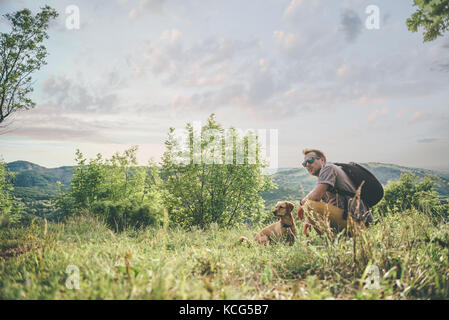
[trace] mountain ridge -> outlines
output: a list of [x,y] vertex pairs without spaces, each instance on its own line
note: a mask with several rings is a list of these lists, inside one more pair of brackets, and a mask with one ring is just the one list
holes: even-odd
[[[25,175],[30,175],[32,170],[33,171],[41,173],[49,182],[55,180],[59,181],[64,185],[69,186],[73,175],[72,173],[74,166],[64,166],[52,168],[47,168],[29,161],[23,160],[18,160],[7,163],[6,167],[8,171],[16,173],[16,181],[21,181],[20,176],[25,173]],[[372,171],[383,185],[386,185],[389,180],[395,180],[399,178],[401,173],[411,172],[420,177],[427,175],[435,175],[449,181],[449,173],[437,170],[422,168],[408,167],[395,164],[375,162],[369,162],[365,163],[359,163]],[[291,175],[298,177],[300,177],[306,181],[315,181],[315,178],[309,175],[305,169],[301,167],[285,167],[287,168],[269,169],[265,169],[264,174],[272,175],[275,179],[280,176]],[[294,179],[287,184],[292,185]],[[28,187],[32,187],[34,185],[25,185]]]
[[[14,184],[14,196],[24,202],[27,212],[39,215],[49,210],[49,204],[52,198],[58,192],[57,181],[61,182],[63,189],[68,191],[73,175],[72,170],[77,166],[64,166],[53,168],[47,168],[28,161],[21,160],[8,163],[6,165],[7,170],[15,173]],[[282,199],[295,201],[304,197],[316,185],[316,177],[311,176],[303,167],[298,168],[280,168],[270,175],[279,188],[266,192],[260,193],[266,203],[267,208],[273,205],[277,202]],[[373,162],[367,163],[360,163],[370,170],[384,186],[391,180],[398,180],[401,174],[408,172],[415,174],[418,178],[422,178],[428,175],[434,175],[439,178],[435,181],[435,188],[441,197],[449,197],[449,174],[428,169],[414,168],[392,164],[388,164]]]

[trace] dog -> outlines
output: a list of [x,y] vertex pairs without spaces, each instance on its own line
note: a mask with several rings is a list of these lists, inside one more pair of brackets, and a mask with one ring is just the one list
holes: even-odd
[[[275,217],[280,217],[280,220],[266,227],[262,230],[255,236],[254,241],[260,244],[265,245],[272,243],[274,241],[286,240],[290,245],[293,245],[296,238],[297,231],[295,222],[293,217],[292,212],[294,208],[294,204],[288,201],[284,201],[277,203],[274,211],[272,212]],[[249,241],[247,238],[242,236],[240,239],[241,242],[245,241]]]

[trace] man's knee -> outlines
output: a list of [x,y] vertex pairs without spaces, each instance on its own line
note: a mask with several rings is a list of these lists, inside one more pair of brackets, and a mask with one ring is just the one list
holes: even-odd
[[331,226],[332,227],[341,230],[345,229],[347,225],[347,221],[344,217],[344,210],[328,203],[310,200],[307,200],[303,206],[305,212],[307,216],[311,216],[311,211],[313,212],[315,217],[317,216],[321,218],[327,217]]

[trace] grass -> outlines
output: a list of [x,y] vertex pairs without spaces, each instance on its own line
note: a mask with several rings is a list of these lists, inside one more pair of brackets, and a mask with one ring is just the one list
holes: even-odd
[[[325,237],[321,238],[313,232],[308,239],[301,233],[293,247],[282,243],[265,247],[254,244],[241,244],[238,240],[242,235],[252,239],[260,227],[242,227],[224,230],[212,225],[206,230],[194,229],[189,231],[173,228],[150,228],[113,233],[103,222],[85,215],[73,218],[64,224],[40,223],[24,227],[0,230],[0,299],[447,299],[449,295],[449,225],[442,223],[434,226],[427,215],[417,210],[409,211],[381,218],[366,231],[351,239],[339,234],[333,241]],[[365,284],[370,275],[368,271],[372,265],[379,269],[379,289],[367,289]],[[69,289],[75,283],[76,270],[79,270],[79,289]],[[302,230],[302,223],[298,223],[298,230]]]

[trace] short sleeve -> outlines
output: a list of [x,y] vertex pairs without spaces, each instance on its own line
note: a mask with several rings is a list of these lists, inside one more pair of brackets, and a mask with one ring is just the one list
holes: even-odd
[[334,167],[329,165],[325,166],[323,166],[320,171],[317,183],[320,184],[327,184],[331,186],[331,187],[335,187],[336,181],[337,173]]

